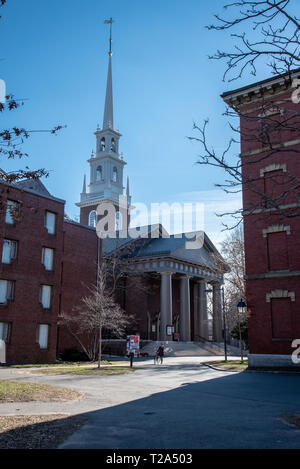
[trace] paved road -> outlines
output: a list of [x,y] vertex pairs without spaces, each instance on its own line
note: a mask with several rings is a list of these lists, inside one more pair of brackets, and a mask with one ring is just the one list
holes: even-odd
[[0,369],[0,379],[10,379],[43,383],[69,387],[84,392],[86,396],[82,401],[66,403],[46,403],[0,404],[0,415],[63,412],[71,415],[82,414],[88,416],[88,423],[66,441],[61,448],[150,449],[231,448],[300,448],[300,432],[282,421],[281,416],[287,414],[300,413],[300,376],[291,374],[246,372],[238,373],[216,371],[201,365],[202,358],[167,358],[163,366],[154,366],[150,360],[137,363],[137,371],[131,375],[109,376],[63,376],[31,375],[24,372]]

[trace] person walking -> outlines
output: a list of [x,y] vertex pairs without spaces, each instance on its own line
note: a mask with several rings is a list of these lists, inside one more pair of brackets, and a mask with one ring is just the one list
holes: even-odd
[[157,359],[157,361],[160,360],[160,364],[164,363],[163,362],[164,352],[164,344],[162,343],[159,347],[156,353]]

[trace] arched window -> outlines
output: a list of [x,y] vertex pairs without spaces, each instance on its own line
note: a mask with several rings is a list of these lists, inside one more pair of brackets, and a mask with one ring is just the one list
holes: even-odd
[[101,181],[103,178],[102,166],[98,166],[96,172],[96,181]]
[[115,223],[115,229],[116,231],[120,231],[122,228],[122,215],[120,211],[118,211],[116,212]]
[[96,227],[97,221],[97,212],[94,210],[90,212],[89,217],[89,226],[92,227]]
[[111,143],[111,150],[112,152],[116,152],[116,145],[115,140],[116,139],[112,138]]
[[117,182],[117,169],[115,166],[113,169],[113,176],[112,178],[113,182]]
[[105,140],[104,136],[101,140],[100,145],[100,151],[105,151]]

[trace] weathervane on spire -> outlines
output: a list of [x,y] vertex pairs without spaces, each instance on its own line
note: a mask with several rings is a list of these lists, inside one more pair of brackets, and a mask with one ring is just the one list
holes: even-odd
[[112,56],[112,23],[114,22],[113,18],[108,19],[110,20],[105,20],[104,23],[106,24],[110,24],[110,34],[109,45],[110,43],[109,51],[109,55]]

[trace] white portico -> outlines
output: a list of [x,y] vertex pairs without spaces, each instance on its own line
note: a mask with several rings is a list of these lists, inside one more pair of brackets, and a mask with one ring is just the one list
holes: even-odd
[[[130,296],[140,278],[146,278],[149,284],[156,283],[153,298],[150,293],[144,293],[147,297],[142,303],[139,297],[139,290],[137,289],[135,295],[136,306],[127,301],[127,308],[129,313],[147,315],[147,331],[140,332],[145,339],[168,341],[174,339],[174,332],[178,340],[186,342],[212,339],[217,342],[222,342],[223,326],[221,288],[224,273],[227,269],[219,253],[206,235],[202,233],[203,244],[199,244],[193,249],[189,248],[189,239],[183,233],[181,238],[173,236],[144,240],[143,246],[139,246],[137,253],[131,248],[132,260],[128,267],[129,278],[134,279],[127,285],[128,295]],[[207,303],[207,290],[212,291],[212,328],[209,332],[209,321]],[[105,250],[107,254],[113,247],[113,241],[107,241]],[[127,238],[126,245],[131,242]],[[142,316],[139,322],[143,322]],[[157,301],[159,295],[159,304]]]

